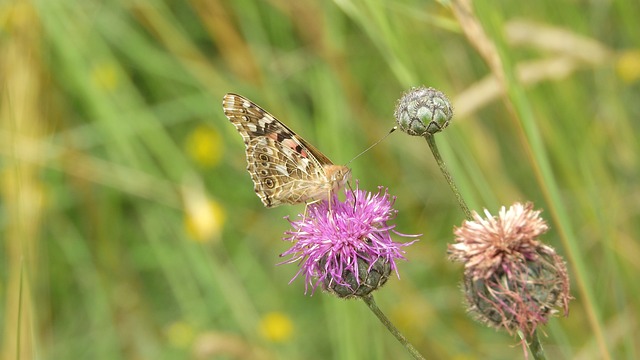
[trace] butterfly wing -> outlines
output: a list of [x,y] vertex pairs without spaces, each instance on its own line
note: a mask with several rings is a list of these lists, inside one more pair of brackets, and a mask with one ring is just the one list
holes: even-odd
[[223,99],[223,105],[224,113],[234,125],[244,140],[248,165],[247,169],[251,176],[254,183],[254,189],[266,207],[273,207],[283,204],[294,204],[321,197],[326,197],[327,193],[335,187],[333,177],[328,177],[326,169],[338,168],[348,174],[348,170],[344,167],[335,165],[321,152],[298,136],[294,132],[268,112],[249,100],[239,95],[233,94],[226,94]]

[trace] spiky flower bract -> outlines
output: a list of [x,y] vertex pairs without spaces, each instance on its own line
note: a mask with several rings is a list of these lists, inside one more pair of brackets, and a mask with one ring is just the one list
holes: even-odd
[[553,248],[542,243],[538,237],[547,231],[548,227],[531,203],[524,204],[516,203],[507,210],[503,207],[496,218],[485,210],[486,218],[482,218],[478,213],[473,212],[473,221],[465,221],[461,227],[455,229],[456,242],[449,246],[450,260],[465,263],[464,288],[470,311],[476,315],[479,320],[493,327],[506,329],[510,334],[519,330],[528,335],[533,334],[539,324],[546,324],[549,316],[558,312],[558,308],[562,309],[565,315],[568,313],[569,289],[569,281],[565,263]]
[[280,256],[291,256],[284,263],[300,262],[300,269],[291,281],[303,273],[305,280],[305,292],[311,287],[314,291],[320,283],[324,289],[340,297],[364,296],[385,283],[392,269],[398,275],[395,260],[404,259],[402,247],[412,244],[416,240],[406,243],[397,243],[392,241],[390,232],[407,237],[418,236],[401,234],[393,230],[395,226],[387,223],[394,218],[397,212],[393,207],[396,198],[389,195],[387,190],[380,186],[378,192],[374,194],[360,189],[350,190],[345,189],[345,200],[341,202],[337,194],[333,194],[329,201],[322,201],[307,205],[306,214],[300,214],[295,221],[289,220],[293,229],[286,232],[284,240],[294,242],[293,246]]

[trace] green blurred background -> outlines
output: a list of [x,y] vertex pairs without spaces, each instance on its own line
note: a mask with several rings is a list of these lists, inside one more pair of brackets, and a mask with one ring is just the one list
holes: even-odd
[[[543,339],[549,358],[600,359],[636,359],[640,357],[640,285],[638,132],[640,111],[640,3],[636,1],[478,1],[474,3],[407,0],[265,1],[166,0],[106,1],[39,0],[1,2],[0,192],[0,335],[3,359],[405,359],[410,357],[360,301],[342,301],[320,292],[305,296],[303,280],[288,283],[298,269],[292,265],[276,266],[288,244],[280,240],[289,223],[283,217],[303,212],[304,205],[264,209],[247,174],[242,139],[222,113],[221,100],[226,91],[240,93],[258,103],[314,144],[336,163],[343,164],[389,131],[397,98],[412,86],[434,86],[449,95],[456,109],[452,126],[435,138],[470,208],[494,212],[517,201],[532,201],[552,227],[543,239],[567,259],[574,297],[568,318],[553,318],[545,328]],[[422,138],[395,133],[352,164],[354,177],[368,191],[384,184],[397,198],[397,231],[424,234],[399,264],[400,280],[394,278],[375,295],[379,305],[428,359],[503,359],[524,358],[518,339],[475,323],[466,313],[459,285],[463,268],[446,260],[446,247],[464,217]]]

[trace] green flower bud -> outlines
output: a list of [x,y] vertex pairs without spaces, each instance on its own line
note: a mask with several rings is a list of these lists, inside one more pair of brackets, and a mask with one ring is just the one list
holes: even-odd
[[423,136],[432,135],[441,131],[448,126],[453,115],[453,109],[451,104],[445,94],[433,88],[417,87],[404,94],[397,104],[394,114],[397,123],[400,129],[410,135],[417,136]]

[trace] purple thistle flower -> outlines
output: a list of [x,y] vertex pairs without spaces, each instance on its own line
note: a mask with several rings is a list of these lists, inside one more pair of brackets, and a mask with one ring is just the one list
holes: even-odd
[[292,226],[292,230],[287,231],[283,240],[294,242],[293,246],[280,256],[292,256],[281,264],[299,262],[301,267],[291,281],[304,273],[305,279],[305,294],[310,286],[314,292],[319,284],[323,284],[323,288],[341,297],[364,296],[385,283],[391,270],[399,277],[395,263],[395,259],[404,259],[402,247],[410,245],[417,240],[406,243],[394,243],[390,236],[390,231],[404,237],[414,237],[420,235],[404,235],[393,230],[395,226],[386,223],[395,217],[397,210],[392,208],[396,198],[389,195],[387,189],[379,188],[378,193],[374,194],[357,188],[353,191],[345,189],[346,198],[343,203],[335,193],[329,201],[322,201],[307,206],[306,215],[299,214],[299,219],[294,221],[288,219]]

